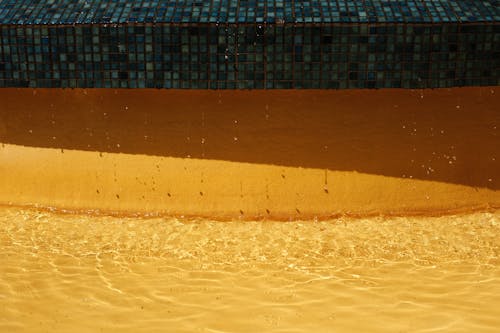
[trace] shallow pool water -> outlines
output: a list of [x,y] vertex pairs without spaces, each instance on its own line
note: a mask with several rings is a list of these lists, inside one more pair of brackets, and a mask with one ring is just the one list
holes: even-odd
[[346,219],[286,222],[259,221],[251,222],[222,222],[168,218],[145,219],[61,214],[8,207],[0,209],[0,331],[5,332],[380,332],[496,332],[500,324],[500,238],[500,213],[476,213],[458,216]]

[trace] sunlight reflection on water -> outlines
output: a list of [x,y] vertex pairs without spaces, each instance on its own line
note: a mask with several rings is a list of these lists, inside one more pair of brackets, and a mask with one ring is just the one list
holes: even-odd
[[497,310],[500,303],[499,239],[500,226],[498,213],[477,213],[459,216],[398,218],[339,219],[319,222],[222,222],[168,218],[147,219],[66,215],[14,208],[1,208],[0,213],[0,318],[0,331],[60,332],[70,330],[78,332],[139,332],[422,332],[431,330],[439,332],[493,332],[500,324]]

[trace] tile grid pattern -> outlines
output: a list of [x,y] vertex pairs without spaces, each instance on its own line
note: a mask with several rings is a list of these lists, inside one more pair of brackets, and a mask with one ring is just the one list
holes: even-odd
[[97,0],[0,0],[0,24],[84,24],[107,23],[258,23],[290,22],[301,23],[317,23],[350,22],[354,23],[371,22],[405,22],[409,23],[426,22],[494,22],[500,19],[500,4],[498,0],[364,0],[357,1],[351,0],[176,0]]
[[[488,7],[498,1],[299,1],[271,0],[266,1],[246,0],[234,1],[124,1],[66,1],[67,6],[61,6],[59,1],[24,1],[0,0],[0,55],[0,87],[55,87],[247,89],[300,88],[429,88],[463,86],[500,85],[500,25],[495,11]],[[473,9],[483,6],[486,11],[469,12]],[[16,24],[5,24],[7,15]],[[286,23],[293,17],[296,23]],[[409,18],[415,23],[403,23]],[[392,22],[384,21],[388,16]]]

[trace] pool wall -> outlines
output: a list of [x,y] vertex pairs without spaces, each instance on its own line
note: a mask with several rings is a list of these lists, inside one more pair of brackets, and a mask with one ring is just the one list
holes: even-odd
[[500,209],[500,184],[498,147],[500,62],[500,7],[497,0],[319,1],[267,0],[216,0],[84,1],[0,0],[0,204],[44,207],[52,209],[145,215],[200,216],[221,219],[311,219],[345,215],[394,215],[454,213]]
[[132,1],[60,2],[56,3],[19,1],[14,2],[3,0],[0,5],[0,87],[95,88],[264,89],[293,89],[308,88],[335,89],[358,88],[436,88],[462,86],[492,86],[500,84],[500,14],[497,1],[409,1],[405,2],[383,1],[243,1],[153,1],[138,5]]
[[376,214],[391,215],[440,214],[500,209],[500,183],[498,147],[500,92],[496,86],[425,90],[397,89],[363,90],[189,90],[165,89],[0,89],[0,204],[39,206],[65,210],[131,214],[185,216],[202,216],[219,219],[309,219],[346,215],[364,216]]

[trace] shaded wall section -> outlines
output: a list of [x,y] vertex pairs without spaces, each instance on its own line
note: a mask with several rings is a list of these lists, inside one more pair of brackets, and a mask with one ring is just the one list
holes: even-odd
[[494,88],[466,88],[435,90],[329,91],[225,91],[97,90],[0,89],[0,142],[26,146],[218,160],[347,171],[404,178],[412,178],[499,189],[500,181],[499,147],[500,99],[498,89]]

